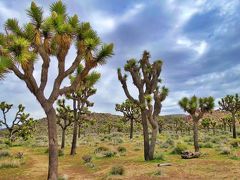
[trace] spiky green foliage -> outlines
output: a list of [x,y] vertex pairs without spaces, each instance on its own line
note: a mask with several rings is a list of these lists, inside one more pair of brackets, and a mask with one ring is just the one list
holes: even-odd
[[240,112],[240,99],[238,94],[234,94],[236,95],[228,95],[223,98],[218,102],[221,109],[222,110],[227,111],[232,113],[232,112],[236,114],[239,110]]
[[27,9],[27,14],[31,19],[33,25],[38,29],[40,28],[43,21],[43,11],[41,7],[37,6],[35,2],[32,2],[30,7],[31,8]]
[[0,102],[0,109],[2,113],[2,117],[0,119],[0,126],[4,126],[8,131],[8,135],[9,141],[13,141],[15,138],[20,137],[26,140],[30,137],[31,137],[35,127],[35,121],[32,119],[34,118],[30,118],[30,114],[24,112],[25,108],[22,104],[18,105],[18,110],[16,113],[15,117],[12,121],[10,125],[9,122],[7,119],[7,114],[13,106],[12,104],[9,104],[5,102]]
[[6,29],[11,31],[13,33],[19,36],[23,35],[22,34],[22,31],[20,27],[19,28],[18,20],[16,19],[8,19],[5,24]]
[[[106,60],[113,55],[113,44],[101,44],[101,41],[95,30],[94,31],[88,22],[79,22],[79,19],[77,15],[67,16],[67,11],[65,6],[62,1],[58,1],[51,4],[50,9],[52,14],[48,17],[44,18],[43,13],[43,9],[34,2],[32,2],[30,7],[27,10],[27,15],[30,17],[31,21],[20,28],[19,22],[15,19],[8,19],[5,24],[7,34],[0,34],[0,55],[10,58],[14,64],[17,63],[24,66],[29,62],[34,60],[39,52],[35,49],[44,42],[44,48],[49,48],[45,50],[53,55],[61,53],[63,49],[69,50],[70,45],[73,41],[77,45],[78,53],[82,54],[84,58],[90,60],[92,64],[102,64],[106,63]],[[9,71],[1,71],[1,78],[7,72],[11,72],[11,67],[6,67]],[[42,39],[43,36],[46,39]]]
[[58,0],[58,1],[51,4],[50,9],[51,12],[55,12],[59,15],[66,15],[66,8],[65,4],[62,4],[64,3],[60,0]]
[[113,46],[114,48],[113,44],[109,44],[108,46],[108,44],[104,44],[101,49],[97,55],[96,59],[99,64],[101,64],[101,65],[106,63],[107,58],[111,57],[113,54]]
[[179,102],[180,107],[186,112],[187,112],[192,115],[196,113],[205,113],[211,111],[214,107],[214,98],[210,96],[211,97],[198,98],[195,96],[190,97],[192,98],[188,98],[186,97],[182,98]]
[[5,74],[9,72],[8,68],[11,67],[12,63],[11,59],[10,59],[6,57],[0,56],[0,79],[3,79],[5,75]]

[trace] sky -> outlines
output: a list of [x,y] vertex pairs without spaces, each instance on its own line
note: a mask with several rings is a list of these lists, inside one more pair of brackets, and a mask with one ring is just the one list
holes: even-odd
[[[97,31],[103,42],[110,43],[114,43],[114,51],[115,55],[109,59],[107,64],[96,69],[102,74],[101,80],[96,84],[97,92],[91,99],[95,104],[91,110],[97,112],[103,112],[116,114],[115,109],[115,104],[123,102],[126,98],[122,88],[117,78],[117,67],[122,68],[128,59],[133,58],[140,59],[144,50],[151,52],[151,61],[159,59],[163,61],[163,69],[161,75],[164,82],[160,85],[164,85],[170,89],[169,95],[164,102],[161,114],[171,114],[184,113],[178,105],[178,101],[185,96],[189,97],[195,95],[203,97],[210,96],[215,97],[216,107],[219,99],[227,94],[239,93],[240,85],[240,0],[220,0],[216,1],[208,0],[134,0],[87,0],[83,1],[75,0],[62,0],[67,6],[68,11],[71,15],[75,14],[79,15],[81,21],[86,21],[90,22],[93,28]],[[40,118],[45,116],[40,106],[34,96],[30,93],[25,84],[18,79],[13,74],[9,74],[4,81],[0,81],[0,101],[6,101],[17,106],[20,102],[26,106],[26,111],[30,113],[35,118]],[[9,18],[17,18],[22,24],[29,21],[25,9],[29,7],[31,1],[25,0],[0,0],[0,29],[2,32],[4,23]],[[53,78],[56,73],[56,62],[53,58],[51,65],[50,81],[47,86],[46,95],[50,92],[52,86]],[[35,1],[43,7],[45,16],[49,13],[49,4],[54,1],[40,0]],[[130,92],[136,97],[137,92],[133,85],[129,76]],[[75,56],[75,50],[72,48],[69,53],[68,58],[69,64]],[[36,71],[34,75],[38,80],[40,71],[40,60],[36,65]]]

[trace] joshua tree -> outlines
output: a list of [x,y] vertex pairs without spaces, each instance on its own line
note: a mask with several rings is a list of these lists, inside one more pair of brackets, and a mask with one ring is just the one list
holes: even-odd
[[219,103],[220,109],[224,111],[230,112],[232,117],[232,126],[233,138],[236,138],[237,137],[236,130],[236,116],[237,114],[240,110],[240,99],[238,94],[234,94],[236,95],[228,95],[220,100]]
[[[122,85],[124,91],[128,99],[135,104],[137,104],[141,111],[141,117],[143,129],[144,143],[144,157],[146,161],[154,159],[154,152],[158,130],[158,124],[157,119],[162,107],[162,103],[165,99],[168,94],[168,89],[163,86],[160,90],[159,84],[162,80],[159,78],[162,68],[162,61],[158,60],[152,63],[151,64],[149,60],[150,56],[149,52],[144,51],[142,58],[138,62],[134,59],[128,60],[124,68],[125,71],[130,73],[134,84],[138,90],[138,99],[135,99],[130,93],[128,89],[127,82],[127,75],[122,75],[121,70],[122,69],[118,69],[118,78]],[[149,138],[148,121],[151,126],[152,130],[151,134],[151,138]]]
[[[75,155],[76,153],[76,147],[77,143],[78,131],[80,131],[80,129],[78,129],[82,116],[88,113],[88,107],[91,107],[95,104],[88,100],[89,97],[95,94],[97,90],[94,88],[93,87],[95,84],[100,78],[100,73],[94,72],[92,72],[92,73],[86,76],[81,83],[81,87],[80,85],[76,90],[70,94],[67,94],[67,98],[72,99],[73,103],[74,120],[73,131],[73,136],[71,150],[71,155]],[[79,73],[81,73],[83,69],[82,66],[79,66],[77,71],[75,75],[70,77],[71,82],[74,82]]]
[[[35,125],[33,118],[29,118],[30,114],[28,114],[24,113],[25,108],[24,106],[20,104],[18,107],[18,111],[16,113],[14,118],[11,122],[7,120],[7,114],[9,111],[13,106],[12,104],[9,104],[5,102],[1,102],[0,104],[0,108],[2,112],[2,118],[4,119],[0,119],[0,126],[5,126],[8,132],[8,138],[11,143],[14,139],[16,135],[20,136],[25,140],[31,135],[34,129]],[[10,124],[12,125],[9,125]]]
[[[79,86],[81,82],[92,68],[105,63],[107,58],[113,55],[113,44],[105,45],[101,45],[100,39],[91,27],[89,23],[83,22],[80,23],[77,15],[69,16],[66,11],[66,7],[61,1],[57,1],[50,6],[50,15],[44,19],[43,14],[43,9],[33,2],[27,12],[31,20],[30,22],[21,27],[19,25],[17,19],[8,19],[5,25],[5,33],[0,34],[0,72],[1,78],[4,78],[5,73],[12,72],[20,79],[25,82],[26,85],[30,91],[36,98],[44,110],[47,117],[48,123],[49,151],[49,158],[48,179],[56,180],[58,175],[58,153],[56,115],[56,112],[53,105],[60,95],[73,92]],[[49,77],[49,68],[51,60],[57,61],[58,65],[56,78],[52,74],[50,78],[54,78],[54,82],[49,96],[46,97],[45,90]],[[75,71],[81,62],[84,66],[83,70],[77,76],[72,84],[63,88],[62,81]],[[66,65],[66,57],[71,46],[73,48],[75,47],[70,45],[75,45],[76,51],[76,56],[71,65],[68,58],[68,62],[69,66]],[[42,62],[40,78],[39,82],[34,76],[35,62],[38,57],[38,62]]]
[[194,96],[189,99],[186,97],[185,97],[179,101],[179,104],[182,109],[190,114],[193,121],[193,128],[194,134],[193,136],[194,140],[194,144],[195,152],[199,152],[198,137],[198,123],[205,113],[210,112],[214,107],[214,98],[210,96],[211,97],[200,98],[196,98],[198,97]]
[[73,114],[71,109],[70,106],[66,106],[65,101],[65,99],[59,99],[57,102],[58,105],[57,110],[57,124],[61,127],[62,131],[62,136],[61,149],[64,149],[65,147],[65,137],[67,128],[72,124],[73,120]]
[[139,122],[140,114],[140,110],[138,106],[130,101],[130,100],[127,99],[126,101],[121,104],[116,104],[115,109],[117,111],[119,111],[123,113],[124,117],[124,121],[130,121],[130,139],[134,138],[133,137],[133,129],[134,121],[137,122]]

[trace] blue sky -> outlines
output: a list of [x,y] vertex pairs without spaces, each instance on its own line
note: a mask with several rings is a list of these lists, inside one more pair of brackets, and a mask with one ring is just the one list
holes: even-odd
[[[107,64],[97,69],[103,76],[96,86],[98,89],[97,94],[91,99],[96,104],[91,110],[98,112],[103,112],[116,113],[114,109],[115,104],[121,102],[126,98],[119,82],[117,79],[116,70],[119,67],[123,67],[126,61],[131,58],[140,58],[144,49],[150,51],[152,60],[160,59],[164,62],[162,75],[164,84],[170,89],[170,93],[163,105],[162,114],[179,113],[184,113],[178,106],[178,100],[185,96],[214,96],[217,100],[227,94],[238,93],[240,89],[240,9],[240,0],[220,0],[216,1],[208,0],[160,0],[142,1],[138,0],[134,1],[126,0],[88,0],[84,1],[74,0],[65,0],[63,2],[67,5],[69,14],[78,14],[81,21],[89,21],[93,27],[98,33],[104,42],[113,42],[115,45],[115,55],[111,58]],[[44,116],[44,114],[34,97],[28,91],[24,83],[13,76],[9,74],[5,81],[0,81],[0,101],[6,100],[6,101],[14,104],[23,103],[26,107],[26,111],[30,112],[34,118],[38,118]],[[12,0],[10,1],[0,0],[0,24],[1,30],[6,19],[14,17],[19,19],[21,23],[27,22],[28,18],[24,10],[30,5],[30,1],[24,0]],[[43,6],[46,16],[49,13],[48,6],[53,1],[37,0],[39,5]],[[74,50],[70,50],[69,59],[74,59]],[[51,70],[50,79],[56,73],[54,67]],[[131,92],[137,96],[136,90],[131,85]],[[36,68],[35,76],[39,78],[39,68]],[[49,82],[47,91],[51,90],[51,82]],[[53,61],[52,66],[56,65]]]

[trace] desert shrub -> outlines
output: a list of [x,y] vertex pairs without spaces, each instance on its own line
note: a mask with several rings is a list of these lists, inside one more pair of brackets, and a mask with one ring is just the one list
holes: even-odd
[[164,161],[165,159],[165,157],[163,153],[156,153],[154,159],[160,161]]
[[99,146],[101,147],[96,148],[94,151],[95,154],[100,153],[105,151],[109,151],[109,148],[104,146]]
[[[209,136],[204,136],[202,141],[205,142],[209,142],[213,139]],[[192,138],[191,138],[192,140],[194,139]]]
[[60,156],[64,156],[64,150],[60,149],[59,148],[58,153],[59,158]]
[[173,150],[172,149],[172,154],[180,154],[184,151],[187,150],[187,145],[181,142],[178,142],[175,146]]
[[104,151],[103,153],[103,157],[114,157],[116,154],[116,152],[110,151]]
[[122,146],[119,146],[117,149],[117,150],[119,153],[123,153],[126,152],[126,148]]
[[124,171],[124,167],[121,165],[116,165],[112,167],[110,171],[110,174],[113,175],[123,175],[125,170]]
[[5,168],[16,168],[20,167],[21,163],[18,161],[12,160],[8,161],[10,160],[6,161],[0,162],[0,169]]
[[231,146],[235,148],[240,147],[240,139],[235,139],[230,142]]
[[58,180],[68,180],[69,179],[67,175],[62,175],[64,176],[58,177]]
[[203,146],[205,148],[213,148],[213,144],[210,142],[206,142],[208,143],[204,143]]
[[168,148],[172,146],[174,146],[175,143],[174,140],[173,140],[170,138],[168,138],[163,144],[162,143],[160,147],[163,148]]
[[119,132],[113,132],[112,134],[111,132],[111,137],[123,137],[123,134]]
[[232,152],[231,151],[230,147],[225,147],[227,146],[223,147],[220,147],[220,154],[227,155],[228,155]]
[[123,139],[118,137],[114,137],[112,140],[115,145],[118,144],[119,144],[123,143]]
[[7,157],[11,156],[10,152],[8,151],[0,151],[0,158],[3,157]]
[[95,168],[95,166],[92,162],[88,162],[84,164],[86,165],[85,166],[89,168]]
[[211,142],[217,144],[215,143],[220,143],[221,141],[220,137],[213,137],[211,140]]
[[155,176],[161,176],[162,174],[161,170],[158,170],[152,174]]
[[231,156],[230,159],[236,160],[240,160],[240,156],[237,154],[235,154]]
[[135,151],[140,151],[141,149],[137,147],[137,148],[132,149]]
[[15,158],[19,159],[23,159],[24,155],[23,152],[18,152],[15,157]]
[[81,159],[85,162],[83,163],[87,163],[91,162],[92,158],[91,155],[85,155],[81,157],[83,158]]

